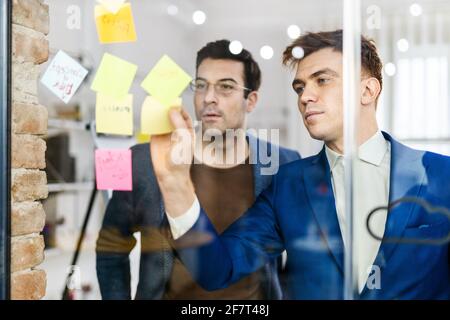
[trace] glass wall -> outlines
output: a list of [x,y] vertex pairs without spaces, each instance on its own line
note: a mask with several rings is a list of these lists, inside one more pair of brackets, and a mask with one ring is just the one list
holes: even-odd
[[[127,1],[49,0],[49,61],[39,66],[38,103],[48,109],[48,132],[45,136],[48,197],[43,201],[46,217],[44,230],[45,260],[39,267],[47,273],[46,299],[370,299],[449,299],[450,162],[450,114],[449,109],[450,3],[438,0],[364,1],[291,0],[278,3],[267,0],[236,1],[177,0]],[[169,119],[169,108],[182,106],[192,118],[195,144],[187,167],[166,165],[175,150],[164,148],[175,128]],[[179,183],[167,185],[169,176],[178,178]]]

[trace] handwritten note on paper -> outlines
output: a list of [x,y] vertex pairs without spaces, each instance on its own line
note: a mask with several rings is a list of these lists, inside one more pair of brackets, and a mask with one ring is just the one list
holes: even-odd
[[166,55],[164,55],[157,63],[144,80],[141,85],[147,92],[165,106],[169,107],[172,102],[178,97],[179,97],[192,79],[189,75],[174,62],[171,58]]
[[105,9],[114,14],[116,14],[121,8],[126,0],[97,0],[97,2],[101,4]]
[[96,130],[98,133],[102,133],[124,135],[133,135],[133,95],[130,94],[119,100],[110,97],[100,93],[97,93],[96,104]]
[[79,63],[64,52],[60,50],[51,62],[49,66],[41,79],[41,81],[45,86],[65,103],[67,104],[73,96],[88,73],[86,69],[82,67]]
[[[141,132],[145,134],[156,135],[161,134],[171,133],[174,129],[169,118],[168,111],[171,109],[163,105],[157,100],[153,97],[148,96],[145,100],[141,112]],[[172,101],[171,106],[181,106],[182,102],[181,98]]]
[[91,87],[92,90],[99,92],[114,98],[120,99],[127,95],[137,71],[137,66],[113,55],[105,53],[103,57]]
[[97,149],[95,152],[95,162],[97,186],[97,190],[109,190],[132,191],[132,171],[131,150],[117,150]]
[[97,5],[95,8],[95,16],[98,35],[100,43],[107,43],[130,42],[136,41],[136,34],[134,22],[131,8],[131,4],[127,3],[115,14],[108,11],[101,5]]

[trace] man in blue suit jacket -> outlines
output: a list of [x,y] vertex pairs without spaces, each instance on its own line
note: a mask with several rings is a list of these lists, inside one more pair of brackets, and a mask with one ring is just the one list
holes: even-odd
[[[266,260],[277,256],[284,250],[288,251],[289,299],[342,299],[344,279],[343,264],[347,230],[344,212],[345,191],[344,186],[342,92],[342,30],[331,32],[308,33],[297,39],[284,53],[284,64],[292,63],[298,67],[292,86],[298,95],[298,106],[306,127],[313,138],[325,141],[324,149],[317,155],[282,166],[270,185],[244,215],[219,236],[196,199],[195,193],[186,171],[189,167],[168,162],[166,157],[174,147],[167,143],[167,137],[159,136],[152,143],[152,162],[163,196],[173,236],[180,256],[197,281],[208,289],[224,287],[259,268]],[[358,159],[354,164],[359,173],[355,187],[357,194],[354,205],[354,240],[358,291],[360,299],[450,299],[449,258],[450,158],[438,154],[410,149],[378,129],[376,118],[377,101],[382,87],[382,64],[373,43],[362,37],[361,58],[362,62],[358,142]],[[171,111],[171,120],[177,128],[190,130],[190,121],[184,112]],[[300,58],[293,57],[292,50],[300,46],[305,54]],[[192,245],[201,233],[209,237],[198,245]]]

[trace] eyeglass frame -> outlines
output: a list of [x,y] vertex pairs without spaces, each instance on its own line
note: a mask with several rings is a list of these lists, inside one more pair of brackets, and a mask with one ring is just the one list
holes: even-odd
[[[214,89],[214,92],[218,93],[222,95],[226,95],[230,94],[238,88],[244,91],[248,91],[249,93],[254,91],[256,91],[239,84],[233,79],[222,79],[216,82],[217,83],[212,83],[202,78],[197,78],[192,80],[189,84],[191,90],[195,93],[206,93],[208,90],[210,85],[213,85]],[[215,87],[219,84],[224,82],[226,81],[234,82],[233,83],[237,88],[233,88],[229,93],[222,93]],[[207,86],[204,90],[205,91],[200,91],[195,88],[195,82],[200,80],[205,82]]]

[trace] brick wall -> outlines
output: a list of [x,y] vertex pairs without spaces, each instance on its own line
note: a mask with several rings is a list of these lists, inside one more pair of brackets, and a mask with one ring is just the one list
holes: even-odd
[[12,160],[11,194],[12,198],[11,227],[12,238],[11,243],[11,299],[40,299],[45,295],[46,281],[46,273],[36,267],[44,260],[44,242],[41,233],[45,222],[45,214],[40,200],[46,198],[48,194],[46,174],[43,170],[46,166],[45,159],[46,144],[42,137],[47,131],[47,109],[38,103],[37,90],[40,65],[48,60],[49,46],[46,36],[49,30],[49,15],[48,6],[43,4],[43,0],[13,0],[12,52],[12,93]]

